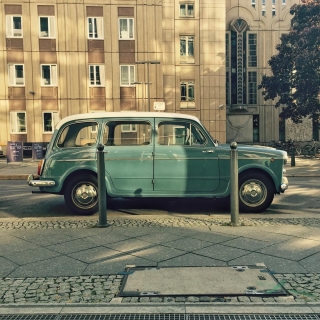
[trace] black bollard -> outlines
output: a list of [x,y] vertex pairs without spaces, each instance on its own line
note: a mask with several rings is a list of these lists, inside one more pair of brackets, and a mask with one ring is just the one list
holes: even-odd
[[99,215],[99,222],[98,227],[108,227],[109,225],[107,221],[107,208],[106,193],[105,174],[105,170],[104,149],[104,145],[100,144],[97,147],[97,163],[98,185],[98,193]]
[[292,147],[291,152],[291,166],[294,167],[295,165],[295,158],[296,148],[294,147]]
[[234,226],[239,226],[239,199],[238,178],[238,156],[237,143],[235,142],[231,142],[230,147],[231,148],[230,153],[230,180],[231,178],[230,185],[230,199],[231,219],[231,225]]

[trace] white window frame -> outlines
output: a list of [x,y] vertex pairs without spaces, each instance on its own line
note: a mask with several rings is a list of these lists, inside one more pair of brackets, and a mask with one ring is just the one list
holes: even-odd
[[[13,111],[11,112],[10,113],[10,132],[13,134],[26,134],[27,132],[27,121],[26,112],[24,111]],[[19,119],[18,114],[24,114],[24,119],[21,120],[23,120],[22,123],[18,123],[21,122]],[[24,131],[23,129],[24,127]]]
[[[105,66],[103,65],[95,65],[91,64],[93,65],[89,65],[89,86],[92,87],[104,87],[105,85]],[[91,76],[93,73],[93,84],[92,81]]]
[[[39,16],[39,38],[43,38],[47,39],[49,38],[53,38],[57,37],[55,35],[55,16]],[[45,19],[44,18],[48,19],[48,34],[46,34],[46,31],[42,31],[41,28],[41,19]]]
[[[41,64],[41,86],[57,86],[57,65],[55,64]],[[45,67],[49,67],[50,77],[50,83],[46,83],[46,78],[44,78],[44,72],[43,68]]]
[[[179,4],[179,16],[183,18],[186,17],[194,17],[194,2],[183,2]],[[191,5],[193,6],[192,13],[191,15],[191,13],[189,14],[188,6],[189,6]],[[182,6],[184,6],[185,14],[182,14],[181,9]]]
[[[180,35],[180,57],[187,57],[194,58],[194,51],[195,47],[194,42],[194,35]],[[192,52],[193,50],[192,54],[190,54],[189,49],[189,41],[191,41],[193,45],[191,46],[193,47]],[[182,48],[181,41],[184,40],[185,40],[185,52],[182,52]]]
[[[248,68],[254,68],[258,67],[258,34],[256,33],[252,33],[248,32],[247,35],[247,64]],[[252,44],[249,43],[250,35],[255,35],[255,42],[256,43]],[[250,47],[252,46],[255,46],[255,55],[250,55],[251,50],[252,51]],[[255,63],[255,65],[251,65],[253,64],[253,60],[249,58],[251,57],[255,57],[256,58]]]
[[[118,26],[119,36],[119,40],[134,40],[134,18],[128,18],[120,17],[118,20]],[[125,20],[127,24],[127,30],[122,31],[121,29],[122,25],[122,20]]]
[[[180,84],[180,101],[183,102],[194,102],[195,100],[195,85],[194,81],[181,81]],[[186,93],[185,100],[182,100],[181,91],[181,86],[184,85],[185,85],[186,89]],[[189,94],[189,87],[193,87],[193,97],[194,98],[190,99]]]
[[[20,15],[6,15],[6,37],[9,38],[23,38],[23,33],[22,16]],[[14,29],[14,18],[20,18],[21,20],[21,28],[19,29]]]
[[[25,81],[24,68],[24,64],[9,64],[8,67],[8,80],[9,86],[25,86]],[[17,77],[17,68],[18,66],[22,66],[22,70],[23,76],[21,77]]]
[[[258,104],[258,91],[257,87],[258,83],[258,75],[257,71],[253,70],[249,70],[247,76],[247,99],[248,105],[254,105]],[[255,82],[250,82],[250,73],[253,74],[255,74]],[[250,100],[250,96],[253,97],[254,101],[255,102],[251,102]],[[253,90],[255,91],[250,91]],[[254,84],[256,85],[253,85]]]
[[[87,23],[88,39],[104,39],[104,32],[103,27],[104,29],[103,22],[103,17],[87,17]],[[92,25],[92,30],[90,30],[90,26]]]
[[[122,124],[121,127],[121,132],[124,133],[137,132],[137,128],[136,123],[130,123],[126,124]],[[128,130],[127,128],[126,130],[126,126],[129,126]]]
[[[54,111],[45,111],[43,112],[42,113],[42,125],[43,133],[46,134],[50,134],[54,132],[55,125],[57,124],[59,120],[59,116],[58,112]],[[51,131],[46,129],[45,119],[44,118],[44,114],[51,114]]]
[[[122,87],[126,87],[135,86],[134,81],[135,83],[135,66],[133,65],[120,65],[120,86]],[[127,74],[126,78],[129,79],[125,81],[123,76],[124,74],[124,70],[127,69]]]

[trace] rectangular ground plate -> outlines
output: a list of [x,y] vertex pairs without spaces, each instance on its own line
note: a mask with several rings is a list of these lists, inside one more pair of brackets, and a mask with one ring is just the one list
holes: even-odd
[[289,295],[286,291],[277,281],[266,267],[254,266],[238,266],[234,267],[165,267],[161,268],[153,267],[135,267],[126,269],[124,280],[119,295],[120,297],[131,296],[194,296],[242,296],[246,295],[255,296],[278,296]]

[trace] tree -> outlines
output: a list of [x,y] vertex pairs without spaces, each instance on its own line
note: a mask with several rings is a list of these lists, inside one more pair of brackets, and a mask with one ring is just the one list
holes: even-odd
[[286,119],[290,118],[296,123],[301,122],[302,118],[308,116],[312,117],[320,113],[320,103],[319,99],[320,89],[320,0],[308,0],[300,4],[296,4],[291,7],[290,12],[294,16],[291,21],[291,33],[281,35],[281,44],[277,45],[278,54],[271,57],[268,63],[271,66],[272,76],[263,75],[261,84],[257,88],[263,89],[262,94],[265,100],[273,100],[278,99],[274,107],[285,106],[280,116]]

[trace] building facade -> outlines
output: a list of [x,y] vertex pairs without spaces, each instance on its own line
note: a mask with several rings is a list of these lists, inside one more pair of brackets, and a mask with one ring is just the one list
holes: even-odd
[[280,38],[282,34],[290,32],[292,15],[290,13],[290,9],[293,4],[301,2],[298,0],[226,0],[226,76],[227,134],[226,141],[233,141],[251,143],[268,143],[273,139],[283,141],[290,138],[294,140],[307,141],[314,139],[319,140],[319,119],[304,119],[302,123],[297,125],[290,120],[285,120],[279,117],[282,108],[275,109],[273,100],[264,101],[261,91],[257,90],[257,86],[261,81],[263,74],[272,75],[268,62],[273,55],[277,54],[276,45],[280,43]]
[[0,76],[2,85],[0,89],[0,145],[5,146],[8,141],[21,141],[25,143],[40,142],[49,142],[56,122],[66,116],[79,113],[103,111],[153,111],[154,102],[164,102],[166,112],[186,113],[199,117],[215,139],[226,142],[225,21],[226,8],[224,0],[188,0],[184,1],[170,0],[108,0],[103,2],[90,0],[77,3],[73,1],[60,1],[24,2],[12,0],[2,0],[0,6]]
[[319,138],[319,121],[307,119],[299,126],[279,118],[280,109],[275,109],[273,101],[265,101],[257,87],[264,73],[270,76],[269,59],[277,52],[275,48],[282,34],[290,32],[290,7],[300,0],[105,0],[86,0],[80,3],[69,0],[62,1],[24,2],[13,0],[2,0],[0,4],[0,77],[2,85],[0,89],[0,145],[5,146],[7,141],[38,142],[49,142],[57,120],[72,114],[102,111],[153,111],[155,101],[164,103],[166,112],[185,113],[198,116],[214,138],[221,142],[269,143],[271,139],[284,140],[289,138],[306,141]]

